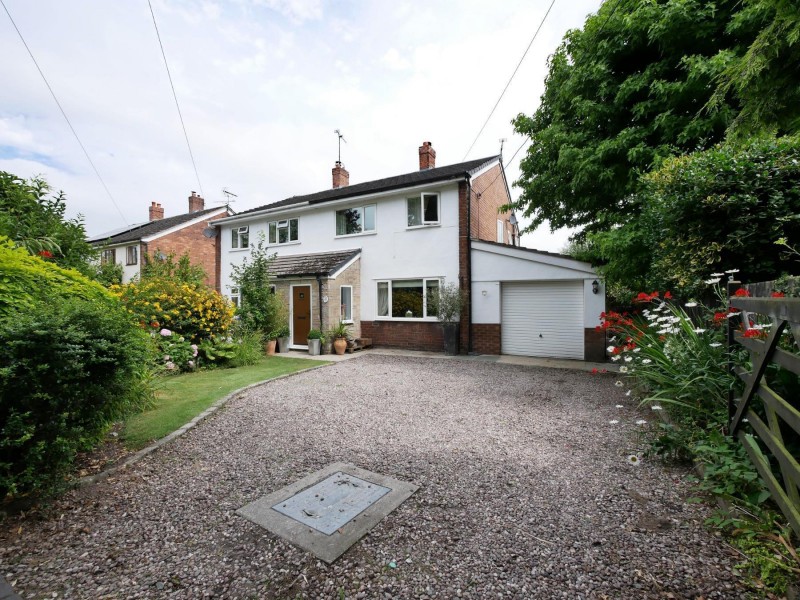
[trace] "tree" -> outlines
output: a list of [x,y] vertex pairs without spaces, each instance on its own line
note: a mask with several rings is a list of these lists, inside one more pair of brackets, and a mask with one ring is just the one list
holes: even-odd
[[180,283],[185,283],[204,287],[207,275],[202,265],[192,265],[189,253],[185,252],[175,261],[175,252],[164,255],[160,250],[156,250],[151,254],[143,254],[142,259],[142,266],[140,279],[144,280],[151,279],[168,279]]
[[244,259],[242,265],[232,265],[232,279],[239,290],[241,302],[237,312],[242,325],[251,330],[260,332],[271,339],[278,337],[278,329],[283,327],[280,300],[277,294],[272,293],[270,268],[275,255],[269,255],[262,235],[255,246],[251,251],[250,257]]
[[65,220],[66,200],[63,192],[53,195],[49,193],[51,188],[43,178],[36,177],[26,181],[6,172],[0,171],[0,234],[14,241],[16,245],[26,248],[32,254],[38,254],[51,260],[62,267],[75,269],[89,276],[95,271],[90,266],[90,262],[96,255],[96,251],[88,244],[82,217]]
[[549,72],[540,106],[532,116],[520,114],[513,122],[517,132],[531,137],[532,142],[521,164],[520,197],[513,207],[532,219],[531,229],[548,220],[552,228],[585,227],[587,231],[602,231],[627,220],[640,212],[634,196],[640,174],[648,171],[670,155],[706,148],[723,139],[727,127],[737,113],[737,106],[723,94],[722,100],[701,113],[715,88],[714,81],[727,64],[718,55],[724,49],[739,57],[755,35],[745,24],[734,33],[728,27],[737,3],[730,1],[711,3],[700,0],[622,0],[602,5],[597,14],[589,17],[582,29],[569,31],[549,61]]
[[738,57],[729,51],[722,51],[721,55],[728,63],[717,79],[718,86],[708,105],[712,111],[725,102],[725,98],[734,95],[741,105],[741,110],[733,122],[729,132],[735,137],[766,133],[791,134],[800,131],[800,86],[798,82],[797,66],[800,62],[800,4],[789,0],[744,0],[742,9],[736,13],[728,26],[729,34],[738,35],[743,29],[745,37],[755,27],[761,29],[744,54]]

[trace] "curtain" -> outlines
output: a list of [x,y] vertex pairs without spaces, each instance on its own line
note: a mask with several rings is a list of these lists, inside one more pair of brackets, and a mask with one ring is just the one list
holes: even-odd
[[389,297],[388,282],[378,282],[378,316],[382,316],[386,317],[390,316],[389,313]]

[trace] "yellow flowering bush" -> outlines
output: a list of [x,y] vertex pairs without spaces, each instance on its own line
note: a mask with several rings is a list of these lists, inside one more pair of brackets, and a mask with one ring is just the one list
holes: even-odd
[[138,282],[112,286],[109,290],[121,299],[123,304],[145,329],[156,330],[166,329],[180,334],[195,343],[224,334],[232,323],[234,308],[230,302],[214,290],[199,284],[184,283],[158,278],[151,278]]

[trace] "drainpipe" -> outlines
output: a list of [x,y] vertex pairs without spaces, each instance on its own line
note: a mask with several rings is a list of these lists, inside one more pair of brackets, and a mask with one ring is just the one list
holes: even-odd
[[322,280],[321,275],[317,275],[318,291],[319,316],[319,330],[323,332],[323,311],[322,288]]
[[471,283],[472,279],[471,262],[471,200],[472,192],[471,179],[467,175],[467,189],[468,193],[467,198],[467,250],[466,257],[467,275],[469,290],[469,304],[468,308],[469,312],[468,327],[468,339],[467,354],[473,352],[473,344],[471,327],[472,313],[472,306]]

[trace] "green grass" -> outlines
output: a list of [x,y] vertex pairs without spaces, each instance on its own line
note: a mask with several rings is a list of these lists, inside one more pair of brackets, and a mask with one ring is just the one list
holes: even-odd
[[161,438],[178,429],[190,421],[219,399],[245,386],[323,364],[330,363],[301,359],[272,356],[263,359],[255,365],[228,369],[215,369],[166,377],[159,379],[156,404],[154,408],[128,418],[125,422],[122,437],[126,446],[132,449],[140,449],[154,440]]

